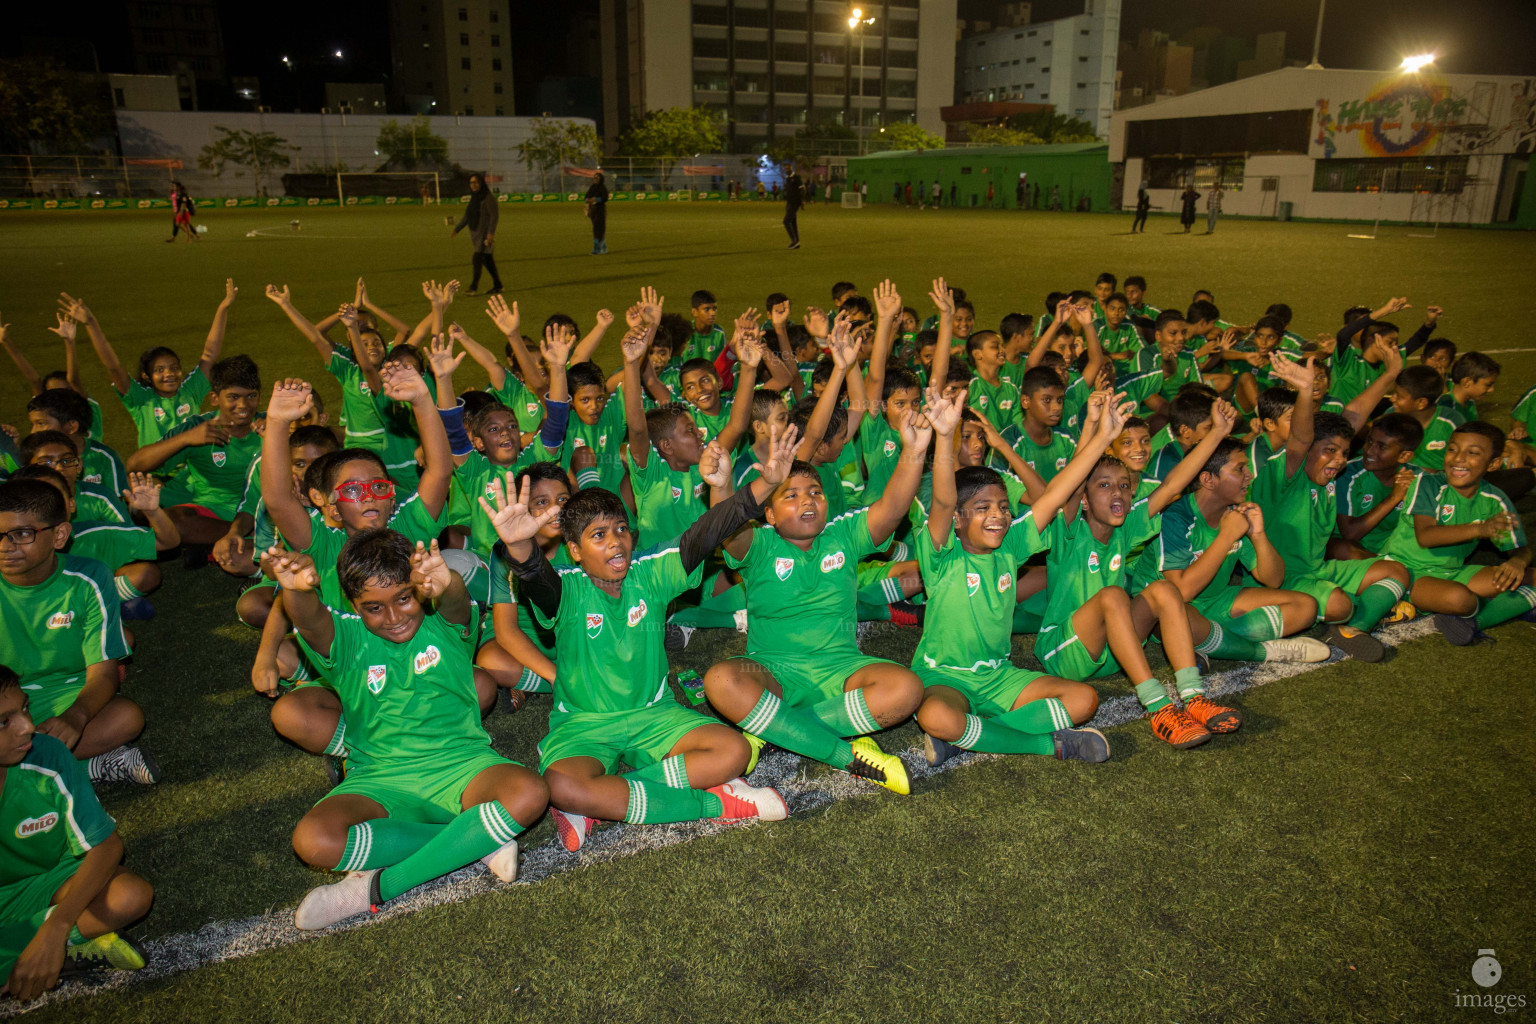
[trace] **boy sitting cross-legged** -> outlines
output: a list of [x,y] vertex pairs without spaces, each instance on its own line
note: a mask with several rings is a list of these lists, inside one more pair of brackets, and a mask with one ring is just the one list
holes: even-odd
[[955,433],[965,395],[956,404],[938,403],[928,409],[936,438],[933,462],[933,495],[925,536],[913,535],[928,597],[924,634],[911,663],[925,685],[925,698],[916,713],[930,764],[938,764],[962,750],[1039,754],[1096,762],[1109,758],[1108,743],[1098,730],[1070,728],[1089,719],[1099,703],[1092,686],[1017,668],[1010,660],[1017,574],[1023,561],[1044,547],[1038,524],[1050,521],[1086,478],[1111,435],[1105,436],[1106,422],[1101,420],[1076,456],[1032,505],[1015,518],[1002,475],[978,464],[956,471]]
[[61,975],[100,965],[130,971],[145,966],[143,952],[130,940],[116,933],[149,912],[154,892],[149,883],[121,866],[124,847],[114,822],[101,807],[81,765],[57,738],[36,732],[26,692],[14,670],[0,664],[0,907],[0,976],[6,980],[0,992],[25,1003],[57,985]]
[[[671,822],[720,817],[780,820],[787,816],[787,805],[774,789],[751,787],[742,778],[750,757],[749,745],[733,730],[677,703],[668,691],[664,636],[669,602],[699,584],[704,563],[712,551],[762,509],[762,503],[789,471],[795,438],[792,430],[774,439],[773,456],[751,487],[730,495],[730,459],[716,442],[708,448],[700,471],[718,501],[677,538],[636,556],[627,511],[617,495],[600,488],[585,489],[536,517],[530,512],[531,482],[485,506],[538,621],[555,631],[556,674],[549,732],[539,745],[541,768],[549,785],[557,829],[567,849],[577,850],[596,821]],[[555,570],[534,538],[558,515],[573,567]],[[636,768],[623,776],[614,773],[620,760]]]
[[478,611],[459,576],[443,560],[435,542],[429,548],[385,527],[354,534],[342,549],[335,565],[350,611],[327,607],[320,597],[321,578],[310,556],[271,549],[273,571],[284,592],[284,606],[304,647],[326,675],[350,724],[347,740],[352,759],[346,778],[300,820],[293,833],[293,849],[308,865],[349,873],[342,881],[310,891],[295,911],[295,926],[305,930],[323,928],[378,906],[424,883],[481,859],[503,882],[517,877],[517,836],[545,812],[549,793],[539,776],[494,752],[481,722],[472,664],[478,633]]

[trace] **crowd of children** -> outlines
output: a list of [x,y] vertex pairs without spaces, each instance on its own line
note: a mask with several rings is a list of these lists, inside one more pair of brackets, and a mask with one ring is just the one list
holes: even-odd
[[[0,435],[0,975],[12,997],[32,999],[72,968],[143,966],[141,951],[119,931],[148,912],[153,889],[122,866],[123,846],[92,785],[159,781],[132,690],[130,622],[151,618],[166,558],[240,578],[233,615],[260,635],[251,675],[278,737],[323,759],[334,786],[294,827],[292,849],[306,864],[344,876],[307,894],[294,915],[299,929],[326,928],[477,860],[504,881],[516,878],[519,835],[547,813],[570,851],[603,823],[787,817],[783,795],[747,780],[768,743],[904,795],[907,769],[873,737],[916,716],[931,765],[968,750],[1105,762],[1111,743],[1091,727],[1102,679],[1123,672],[1160,739],[1182,750],[1240,729],[1243,714],[1205,692],[1211,659],[1254,662],[1384,658],[1378,626],[1428,614],[1448,642],[1464,646],[1509,619],[1536,620],[1536,575],[1514,500],[1532,490],[1536,387],[1519,399],[1509,433],[1478,415],[1501,366],[1438,336],[1439,306],[1407,337],[1392,319],[1412,308],[1404,298],[1348,309],[1337,332],[1302,337],[1281,301],[1247,325],[1226,321],[1208,291],[1176,310],[1150,306],[1146,280],[1101,273],[1091,289],[1050,292],[1039,317],[1015,312],[982,329],[963,290],[934,280],[927,321],[885,280],[868,293],[838,281],[828,311],[774,293],[724,328],[712,293],[695,291],[683,316],[647,287],[624,312],[618,366],[592,361],[616,316],[599,310],[588,333],[559,312],[526,337],[518,305],[494,296],[484,311],[503,342],[487,347],[449,317],[459,285],[425,282],[426,312],[413,324],[376,305],[361,280],[334,312],[312,318],[285,285],[264,290],[341,388],[338,431],[309,380],[263,381],[255,360],[221,351],[237,288],[229,281],[195,367],[164,346],[145,351],[130,374],[85,302],[62,294],[56,323],[66,367],[39,375],[0,326],[0,341],[33,391],[25,426]],[[681,700],[667,658],[701,625],[744,631],[745,654],[713,665]],[[137,432],[126,460],[102,442],[103,409],[81,386],[77,346],[87,340]],[[530,767],[497,752],[482,723],[497,707],[549,716]],[[909,665],[862,653],[860,623],[882,619],[923,631]],[[1015,663],[1012,637],[1035,633],[1033,664]],[[1158,676],[1148,645],[1159,646],[1172,678]]]

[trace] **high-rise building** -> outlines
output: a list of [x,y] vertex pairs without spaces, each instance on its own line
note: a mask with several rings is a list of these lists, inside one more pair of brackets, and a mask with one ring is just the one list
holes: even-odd
[[658,109],[704,105],[722,110],[727,118],[727,146],[734,152],[753,152],[819,124],[847,125],[866,141],[889,123],[916,123],[937,134],[944,130],[939,111],[953,94],[956,0],[871,0],[851,3],[838,0],[601,0],[604,93],[604,136],[610,150],[634,118]]
[[216,0],[178,0],[174,3],[161,0],[144,0],[124,5],[135,70],[138,74],[172,75],[176,78],[181,108],[190,110],[199,108],[199,87],[216,86],[215,93],[223,93],[227,69]]
[[1052,21],[999,28],[965,37],[956,45],[956,104],[1015,102],[1051,105],[1057,113],[1089,122],[1097,134],[1107,137],[1114,100],[1121,0],[1085,0],[1085,13]]
[[389,0],[391,52],[396,100],[415,113],[446,115],[510,115],[513,110],[512,50],[508,0]]

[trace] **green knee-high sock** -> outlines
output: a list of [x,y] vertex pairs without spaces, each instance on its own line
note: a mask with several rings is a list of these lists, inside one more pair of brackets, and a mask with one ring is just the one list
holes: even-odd
[[338,723],[332,737],[325,748],[324,753],[330,755],[344,757],[348,756],[349,752],[345,742],[346,723],[344,714],[338,718]]
[[629,800],[624,820],[633,823],[666,823],[698,820],[720,816],[724,809],[719,797],[712,793],[689,788],[679,789],[634,778],[634,772],[621,776],[629,786]]
[[868,734],[879,730],[880,726],[870,711],[862,689],[853,689],[822,702],[812,705],[809,710],[821,721],[842,737],[853,737]]
[[1054,753],[1054,743],[1049,735],[1030,734],[1000,724],[998,719],[986,719],[969,713],[965,718],[966,725],[964,733],[953,745],[966,750],[991,753],[1015,753],[1047,755]]
[[788,751],[840,768],[845,768],[853,761],[853,751],[848,742],[829,729],[808,709],[786,707],[777,695],[765,690],[751,712],[737,724],[744,730]]
[[384,869],[374,880],[375,894],[380,902],[389,900],[417,886],[481,859],[516,838],[524,830],[499,801],[489,801],[463,811],[416,851],[397,864]]
[[1478,627],[1484,629],[1501,624],[1519,616],[1536,607],[1536,587],[1522,586],[1514,590],[1499,594],[1482,602],[1480,608],[1475,617]]
[[353,825],[348,831],[346,844],[340,861],[336,866],[337,871],[358,871],[397,864],[418,850],[444,829],[447,825],[385,818],[379,818]]
[[1137,697],[1149,713],[1154,713],[1171,704],[1171,700],[1164,685],[1156,677],[1137,684],[1135,688]]
[[[1229,621],[1227,634],[1235,634],[1246,639],[1259,642],[1281,638],[1284,634],[1283,614],[1279,606],[1260,606]],[[1244,658],[1243,660],[1262,660],[1260,659]]]
[[1181,700],[1187,700],[1194,696],[1204,694],[1205,690],[1198,667],[1190,667],[1175,670],[1175,686]]
[[515,689],[530,693],[552,693],[552,684],[529,668],[524,668]]
[[1387,577],[1366,588],[1355,598],[1355,612],[1347,624],[1352,627],[1369,633],[1397,602],[1403,599],[1406,590],[1401,583],[1391,577]]
[[1225,630],[1219,623],[1211,619],[1209,636],[1194,647],[1198,653],[1226,660],[1253,661],[1265,661],[1266,652],[1260,643]]
[[687,775],[683,754],[671,756],[644,768],[625,773],[622,778],[652,783],[658,783],[676,789],[687,789],[691,788]]
[[1073,727],[1072,717],[1058,698],[1046,698],[1032,701],[1020,707],[993,717],[991,721],[1022,733],[1047,735],[1058,730]]

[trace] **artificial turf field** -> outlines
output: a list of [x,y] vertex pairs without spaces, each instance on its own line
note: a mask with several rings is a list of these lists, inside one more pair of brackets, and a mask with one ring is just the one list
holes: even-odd
[[[795,817],[773,826],[696,830],[641,825],[577,858],[535,852],[542,879],[306,942],[42,1007],[36,1019],[177,1020],[593,1019],[632,1020],[1466,1020],[1452,993],[1479,991],[1468,971],[1480,948],[1495,948],[1505,976],[1493,993],[1535,995],[1531,903],[1536,630],[1519,622],[1494,631],[1498,643],[1453,650],[1434,635],[1408,641],[1381,665],[1335,664],[1243,694],[1244,731],[1183,754],[1157,743],[1143,722],[1112,729],[1113,761],[1097,767],[1026,758],[985,759],[918,781],[906,800],[813,766],[796,782]],[[1012,310],[1039,313],[1046,291],[1089,285],[1100,270],[1147,276],[1153,305],[1183,305],[1196,287],[1210,288],[1228,319],[1250,322],[1272,301],[1290,302],[1303,336],[1334,328],[1345,306],[1409,295],[1406,330],[1430,302],[1447,308],[1441,331],[1465,349],[1503,350],[1504,375],[1484,414],[1507,427],[1509,403],[1536,379],[1536,348],[1522,328],[1536,236],[1465,229],[1422,240],[1390,226],[1374,241],[1347,239],[1348,225],[1223,220],[1215,236],[1183,236],[1169,217],[1130,237],[1127,216],[809,208],[800,218],[806,249],[787,253],[772,205],[614,207],[607,258],[587,257],[586,223],[573,206],[504,208],[498,244],[502,274],[529,330],[558,309],[587,327],[602,305],[621,315],[642,284],[655,284],[678,312],[698,286],[717,293],[723,321],[781,289],[799,306],[828,303],[830,283],[845,277],[867,291],[888,275],[923,316],[929,279],[940,273],[968,290],[984,327]],[[132,213],[6,213],[0,223],[0,312],[40,371],[63,363],[47,324],[61,288],[87,300],[126,361],[151,344],[169,344],[194,361],[227,276],[240,285],[224,351],[256,356],[266,379],[302,374],[317,383],[333,409],[340,395],[310,349],[260,293],[267,282],[286,283],[313,318],[336,306],[365,274],[374,300],[412,322],[424,312],[420,281],[468,276],[466,240],[449,241],[441,210],[331,210],[272,211],[209,211],[201,244],[163,245],[164,217]],[[157,906],[136,934],[204,957],[214,942],[179,938],[206,925],[287,910],[324,876],[299,865],[287,846],[292,824],[325,789],[320,763],[278,741],[247,678],[257,635],[233,620],[234,580],[169,565],[156,620],[142,624],[126,691],[143,705],[166,780],[155,788],[107,787],[101,795],[126,839],[129,865],[157,885]],[[503,753],[531,761],[549,703],[537,697],[518,715],[493,714],[487,724]],[[132,429],[87,349],[84,380],[107,412],[106,441],[126,451]],[[700,632],[674,664],[698,670],[744,646],[736,633]],[[864,643],[868,652],[907,661],[917,633],[879,625]],[[24,424],[25,385],[0,369],[0,421]],[[483,342],[495,336],[476,299],[461,297],[450,313]],[[914,746],[920,737],[910,724],[881,739],[888,750]],[[523,843],[536,852],[554,837],[544,822]],[[1120,676],[1102,685],[1105,700],[1130,692]],[[616,367],[616,330],[597,357]],[[1016,658],[1030,666],[1030,637],[1017,638]]]

